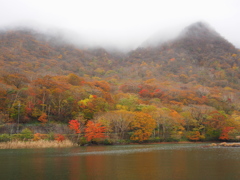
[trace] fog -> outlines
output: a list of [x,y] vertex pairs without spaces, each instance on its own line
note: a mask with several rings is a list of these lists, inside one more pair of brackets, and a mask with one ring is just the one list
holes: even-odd
[[208,23],[212,27],[222,36],[238,48],[240,48],[240,40],[239,36],[240,28],[240,1],[236,0],[203,0],[199,1],[185,0],[180,1],[176,0],[130,0],[100,0],[67,0],[12,0],[0,0],[0,28],[28,27],[44,33],[48,33],[80,46],[97,47],[99,46],[112,49],[118,49],[124,51],[128,51],[136,48],[144,44],[155,43],[173,38],[185,27],[192,23],[199,21],[203,21]]

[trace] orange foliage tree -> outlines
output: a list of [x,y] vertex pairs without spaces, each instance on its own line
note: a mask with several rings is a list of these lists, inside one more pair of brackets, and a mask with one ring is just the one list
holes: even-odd
[[34,136],[33,140],[36,141],[43,139],[47,139],[47,134],[45,134],[35,133]]
[[87,139],[87,141],[91,141],[96,138],[104,138],[106,137],[104,133],[106,130],[105,126],[101,126],[103,125],[100,123],[95,123],[92,121],[88,121],[88,122],[85,129],[85,134],[86,132],[85,136]]
[[193,141],[197,141],[204,138],[200,133],[199,131],[193,131],[189,132],[189,135],[187,137],[188,139]]
[[150,136],[151,136],[153,131],[156,127],[156,123],[155,119],[152,118],[152,116],[146,113],[141,112],[137,112],[136,111],[134,120],[131,122],[130,127],[132,131],[133,129],[133,133],[131,137],[131,140],[136,140],[142,142],[140,141],[148,140]]
[[47,121],[47,114],[46,113],[42,113],[40,117],[39,116],[38,121],[42,122],[44,125]]

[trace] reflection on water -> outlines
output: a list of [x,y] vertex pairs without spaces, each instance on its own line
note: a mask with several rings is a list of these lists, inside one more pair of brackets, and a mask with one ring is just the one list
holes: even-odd
[[15,150],[0,150],[0,179],[22,179],[26,180],[31,179],[52,179],[66,179],[74,180],[78,179],[95,180],[121,179],[140,180],[152,180],[156,179],[165,180],[171,179],[182,180],[196,180],[201,179],[208,180],[224,180],[228,179],[233,180],[240,180],[240,174],[239,170],[240,164],[240,148],[209,147],[207,148],[202,144],[160,144],[156,145],[137,145],[115,146],[99,146],[57,149],[37,149]]

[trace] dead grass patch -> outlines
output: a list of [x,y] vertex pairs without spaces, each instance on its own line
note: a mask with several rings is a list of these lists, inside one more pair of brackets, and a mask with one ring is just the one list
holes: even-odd
[[16,149],[33,148],[58,148],[73,147],[78,146],[69,140],[65,140],[61,142],[59,142],[55,140],[50,141],[44,140],[40,140],[38,141],[14,141],[4,142],[0,143],[0,149]]

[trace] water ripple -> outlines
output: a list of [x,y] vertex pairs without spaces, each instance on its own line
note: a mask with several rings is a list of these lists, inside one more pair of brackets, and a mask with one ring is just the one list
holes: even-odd
[[[155,151],[162,151],[166,150],[169,151],[185,149],[186,150],[193,150],[193,148],[200,148],[204,145],[182,145],[183,146],[175,145],[154,145],[150,146],[144,145],[136,145],[135,147],[133,146],[124,146],[126,147],[119,146],[111,147],[111,149],[107,147],[106,146],[106,150],[102,150],[88,151],[82,151],[82,149],[78,149],[81,151],[79,152],[71,153],[63,155],[64,156],[78,156],[95,155],[110,155],[115,154],[119,155],[126,154],[139,153],[143,153]],[[117,148],[119,149],[116,149]]]

